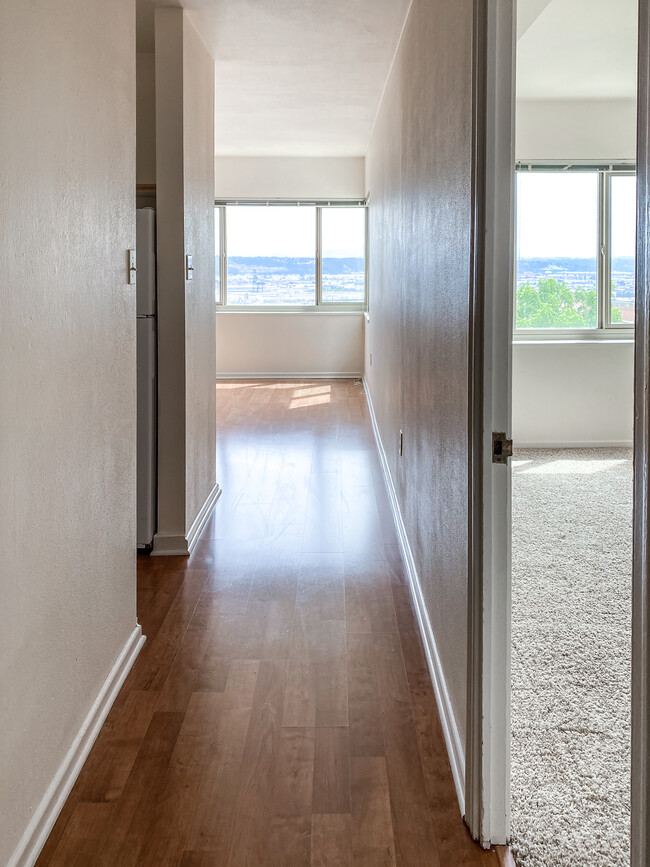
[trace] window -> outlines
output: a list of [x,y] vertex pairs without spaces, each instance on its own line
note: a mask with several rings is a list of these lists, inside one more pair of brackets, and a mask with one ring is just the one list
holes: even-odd
[[365,209],[332,207],[323,209],[321,213],[322,227],[322,299],[324,303],[343,303],[350,302],[363,303],[365,296]]
[[366,209],[363,203],[234,203],[218,202],[215,208],[217,215],[215,222],[219,265],[216,286],[217,303],[236,309],[364,309],[366,298]]
[[215,299],[217,304],[219,304],[221,300],[221,266],[220,262],[221,244],[221,209],[215,206]]
[[518,336],[551,337],[629,337],[634,323],[634,292],[635,278],[634,253],[636,240],[635,223],[636,179],[630,169],[606,167],[529,167],[517,171],[516,198],[517,215],[515,332]]
[[633,324],[635,309],[635,257],[636,235],[636,178],[631,175],[611,175],[610,181],[611,218],[610,227],[610,244],[611,254],[609,279],[611,286],[611,319],[612,323]]

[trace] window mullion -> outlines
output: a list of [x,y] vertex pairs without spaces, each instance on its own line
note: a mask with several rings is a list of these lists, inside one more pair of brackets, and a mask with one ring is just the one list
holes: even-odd
[[607,180],[605,172],[599,170],[598,215],[598,246],[597,275],[598,299],[598,329],[602,330],[607,325],[606,290],[606,271],[607,249],[606,212],[606,195]]
[[322,305],[322,209],[319,205],[316,209],[316,297],[316,306]]
[[227,303],[227,252],[226,241],[227,237],[226,226],[226,207],[222,205],[220,220],[220,269],[221,297],[222,303],[225,307]]

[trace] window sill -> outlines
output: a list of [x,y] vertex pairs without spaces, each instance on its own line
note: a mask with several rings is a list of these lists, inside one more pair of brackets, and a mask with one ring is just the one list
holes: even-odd
[[570,344],[576,345],[585,344],[593,345],[598,344],[626,344],[633,345],[635,341],[633,335],[627,334],[619,336],[607,334],[601,337],[596,337],[592,336],[584,337],[573,335],[563,336],[553,335],[552,337],[544,336],[525,336],[527,337],[514,336],[512,342],[514,346],[519,345],[543,345],[550,344],[554,345],[561,344],[565,345]]
[[330,308],[324,306],[308,308],[298,308],[280,307],[276,308],[256,307],[225,307],[220,305],[216,305],[216,310],[217,314],[246,314],[250,313],[254,314],[275,315],[305,315],[309,316],[318,315],[329,315],[360,316],[365,313],[363,306],[347,308],[336,307]]

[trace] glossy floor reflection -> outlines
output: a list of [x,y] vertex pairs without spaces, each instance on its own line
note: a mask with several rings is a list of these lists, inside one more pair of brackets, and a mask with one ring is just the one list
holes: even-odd
[[190,558],[139,558],[138,614],[148,640],[120,694],[40,858],[39,865],[151,865],[276,867],[415,865],[499,865],[497,852],[484,852],[472,843],[460,818],[429,677],[405,578],[360,381],[236,382],[218,384],[217,478],[224,491]]

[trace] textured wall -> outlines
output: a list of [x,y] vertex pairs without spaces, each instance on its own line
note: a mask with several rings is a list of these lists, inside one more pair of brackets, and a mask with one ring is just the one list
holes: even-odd
[[89,4],[83,0],[4,0],[0,7],[0,391],[0,533],[2,601],[0,615],[0,863],[7,863],[135,624],[135,292],[127,283],[126,250],[135,246],[135,99],[134,4],[129,0]]
[[631,444],[633,439],[634,357],[634,342],[630,341],[586,341],[513,343],[513,417],[512,428],[515,445],[558,446]]
[[158,369],[158,515],[156,540],[160,536],[184,537],[186,528],[185,461],[185,305],[183,140],[183,14],[182,9],[162,8],[155,11],[156,178],[157,236]]
[[278,313],[270,312],[256,313],[251,311],[239,313],[232,312],[222,313],[217,316],[217,371],[219,375],[246,374],[336,374],[360,375],[363,369],[363,313]]
[[298,199],[319,198],[361,198],[365,196],[365,166],[363,157],[302,158],[294,157],[215,157],[215,197],[220,198],[294,198]]
[[[367,371],[373,403],[417,566],[461,737],[465,733],[466,699],[467,581],[467,391],[471,208],[471,58],[473,5],[471,0],[414,0],[377,120],[366,161],[370,208],[370,347],[374,363]],[[398,458],[399,428],[404,430],[404,457]]]
[[[158,529],[153,549],[165,537],[184,538],[215,483],[215,352],[214,243],[213,62],[182,8],[160,8],[155,11],[156,43],[156,150],[157,184],[159,379],[158,484]],[[185,255],[193,256],[194,280],[185,280]]]
[[634,161],[636,157],[636,100],[518,100],[517,105],[516,128],[516,157],[521,160],[589,160]]
[[185,195],[184,221],[185,252],[193,256],[194,280],[186,283],[185,339],[186,344],[186,531],[189,529],[215,484],[216,462],[215,321],[214,160],[214,61],[193,27],[185,18],[183,33],[183,156]]
[[137,54],[136,63],[136,102],[137,106],[136,119],[136,183],[141,184],[151,185],[156,183],[155,124],[155,54]]

